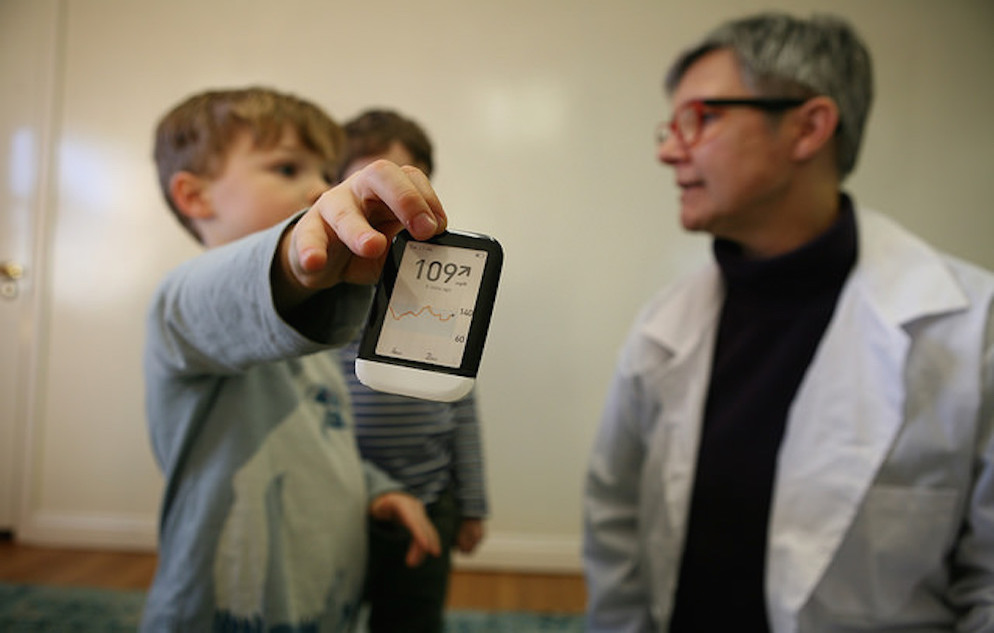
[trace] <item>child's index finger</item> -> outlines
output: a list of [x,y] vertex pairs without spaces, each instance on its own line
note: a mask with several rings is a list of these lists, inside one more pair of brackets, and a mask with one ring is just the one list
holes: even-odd
[[309,212],[301,217],[294,229],[291,244],[291,253],[294,259],[291,263],[292,267],[306,274],[318,272],[323,269],[327,262],[328,237],[326,232],[313,213]]
[[397,220],[417,239],[428,239],[445,229],[446,216],[436,195],[424,174],[412,167],[401,167],[387,160],[378,160],[352,175],[349,180],[354,196],[364,205],[364,211],[371,222]]
[[434,233],[423,237],[418,236],[408,228],[411,233],[420,239],[426,239],[445,230],[447,226],[447,215],[428,177],[417,167],[407,165],[400,167],[418,191],[430,209],[430,218],[435,223]]

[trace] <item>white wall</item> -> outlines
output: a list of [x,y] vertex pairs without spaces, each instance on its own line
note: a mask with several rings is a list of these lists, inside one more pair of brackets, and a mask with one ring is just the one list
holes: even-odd
[[[437,144],[437,186],[454,227],[492,234],[505,245],[505,273],[479,381],[493,517],[477,566],[577,569],[582,476],[615,354],[637,307],[658,287],[705,257],[707,240],[679,232],[671,173],[654,162],[653,127],[669,113],[660,87],[662,73],[673,55],[720,19],[771,6],[807,14],[825,3],[810,1],[503,0],[489,3],[459,0],[332,2],[325,0],[58,1],[65,20],[54,125],[57,141],[50,159],[56,176],[43,224],[43,299],[33,344],[37,383],[30,419],[18,420],[30,441],[17,530],[25,541],[95,546],[152,547],[161,480],[150,455],[143,422],[140,358],[145,303],[162,272],[198,251],[168,216],[156,188],[150,156],[150,134],[158,116],[181,97],[208,87],[266,84],[314,99],[342,121],[368,106],[394,106],[423,122]],[[943,248],[994,268],[993,157],[994,4],[986,0],[843,0],[830,6],[856,23],[875,55],[878,95],[857,174],[849,184],[858,202],[884,210]]]

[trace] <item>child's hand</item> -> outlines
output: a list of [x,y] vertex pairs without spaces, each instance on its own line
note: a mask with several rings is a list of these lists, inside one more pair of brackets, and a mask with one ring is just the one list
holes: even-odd
[[370,284],[377,281],[391,241],[400,230],[405,228],[417,239],[427,239],[443,231],[447,224],[446,215],[427,177],[416,168],[379,160],[353,174],[343,182],[324,193],[283,238],[280,254],[286,300],[292,305],[318,290],[331,287],[339,283]]
[[456,545],[459,551],[464,554],[468,554],[473,552],[482,540],[484,535],[484,525],[482,520],[477,518],[463,518],[460,524],[458,532],[456,536]]
[[410,568],[419,565],[427,555],[439,556],[441,551],[438,533],[426,514],[423,503],[411,495],[400,492],[387,492],[375,498],[370,507],[370,513],[375,520],[394,521],[405,526],[411,534],[411,544],[406,557],[406,563]]

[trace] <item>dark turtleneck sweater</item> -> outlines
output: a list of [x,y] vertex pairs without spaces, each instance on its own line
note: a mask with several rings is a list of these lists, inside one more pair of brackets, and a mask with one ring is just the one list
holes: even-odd
[[856,259],[856,229],[851,200],[842,195],[840,217],[828,231],[801,248],[781,256],[759,260],[747,258],[737,244],[717,238],[713,250],[726,286],[706,404],[685,544],[670,629],[671,633],[733,631],[737,633],[768,632],[764,585],[768,525],[777,458],[789,408],[830,319],[842,287]]

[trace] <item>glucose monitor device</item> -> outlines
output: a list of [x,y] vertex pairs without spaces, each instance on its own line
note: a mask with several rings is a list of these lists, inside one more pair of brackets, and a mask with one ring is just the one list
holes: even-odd
[[360,344],[355,366],[356,377],[365,385],[375,390],[436,401],[451,402],[466,396],[473,387],[479,366],[495,300],[503,258],[501,245],[490,236],[450,230],[425,241],[416,241],[404,230],[395,239],[386,260]]

